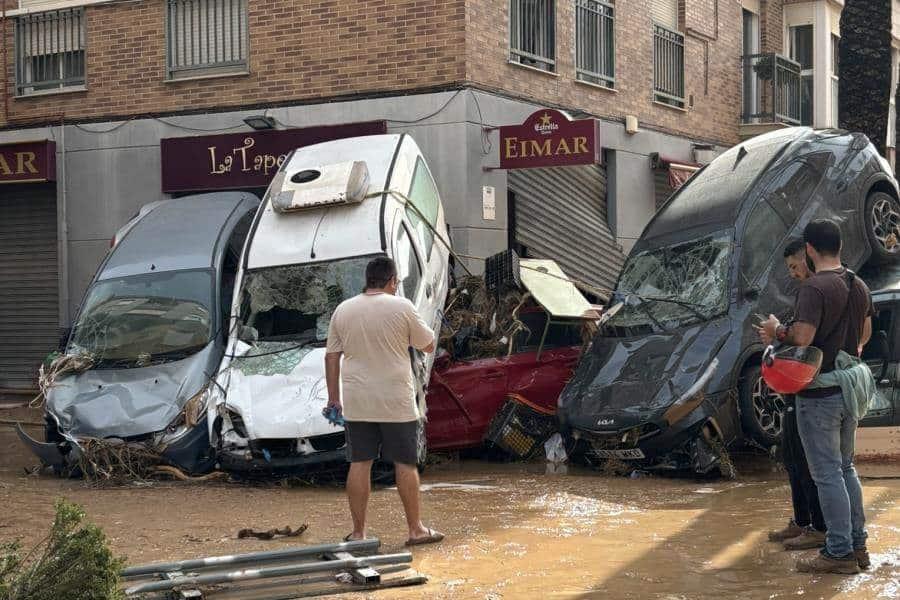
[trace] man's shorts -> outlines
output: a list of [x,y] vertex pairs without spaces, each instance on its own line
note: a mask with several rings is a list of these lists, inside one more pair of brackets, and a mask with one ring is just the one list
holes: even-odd
[[346,421],[344,425],[346,442],[347,458],[349,462],[364,462],[380,458],[388,462],[415,465],[424,460],[424,430],[423,421],[389,422]]

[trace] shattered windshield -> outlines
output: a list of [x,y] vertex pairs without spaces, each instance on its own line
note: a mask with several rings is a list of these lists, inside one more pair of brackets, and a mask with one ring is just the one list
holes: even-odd
[[362,292],[365,284],[365,268],[372,257],[366,256],[312,264],[280,266],[248,271],[243,283],[242,316],[244,323],[254,328],[260,341],[275,341],[290,340],[308,336],[320,341],[326,339],[331,316],[337,306],[343,301]]
[[732,244],[732,232],[722,232],[700,239],[645,251],[629,257],[623,269],[616,294],[618,300],[625,305],[607,324],[612,327],[626,327],[647,326],[663,330],[709,319],[726,310],[728,294],[728,275]]
[[98,367],[125,367],[144,366],[183,359],[205,347],[212,338],[212,274],[208,269],[191,271],[163,272],[112,279],[96,283],[89,292],[74,328],[69,352],[86,352],[94,355]]

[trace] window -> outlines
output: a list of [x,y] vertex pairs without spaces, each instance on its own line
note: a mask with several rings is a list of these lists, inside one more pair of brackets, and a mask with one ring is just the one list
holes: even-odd
[[745,225],[741,257],[741,285],[750,286],[762,272],[776,254],[774,250],[787,233],[787,227],[778,214],[767,202],[760,202],[754,209]]
[[555,0],[510,0],[510,61],[549,71],[555,71]]
[[[524,325],[524,329],[517,331],[513,338],[513,353],[539,350],[542,338],[544,339],[543,350],[582,345],[581,322],[553,322],[547,327],[548,314],[542,309],[529,307],[522,310],[518,316],[519,321]],[[545,327],[547,331],[544,337]]]
[[577,79],[610,88],[614,88],[614,7],[607,3],[599,0],[576,0],[576,75]]
[[415,302],[418,288],[421,280],[421,268],[408,231],[405,225],[402,225],[397,240],[395,261],[398,269],[398,275],[400,279],[403,296],[413,302]]
[[781,218],[783,222],[790,226],[798,219],[802,211],[817,188],[832,155],[831,151],[812,154],[791,163],[780,172],[766,196],[766,200]]
[[[419,242],[420,246],[426,254],[426,260],[430,260],[435,235],[433,228],[436,227],[440,204],[439,196],[435,184],[422,159],[418,158],[409,193],[409,197],[415,208],[407,206],[406,213]],[[422,216],[428,221],[423,221]]]
[[655,22],[653,26],[654,70],[654,100],[681,108],[685,107],[684,96],[684,36],[677,32]]
[[790,58],[800,64],[801,70],[800,111],[801,125],[812,125],[813,113],[813,96],[814,92],[813,85],[814,78],[813,61],[813,25],[803,25],[801,26],[790,27]]
[[16,95],[24,95],[44,91],[61,89],[85,85],[85,25],[83,8],[45,12],[20,17],[15,20],[16,72]]
[[167,36],[167,62],[168,78],[173,79],[205,75],[225,74],[246,72],[248,65],[248,37],[247,0],[168,0]]
[[840,38],[832,33],[831,38],[831,96],[832,108],[831,123],[832,127],[839,127],[839,48]]

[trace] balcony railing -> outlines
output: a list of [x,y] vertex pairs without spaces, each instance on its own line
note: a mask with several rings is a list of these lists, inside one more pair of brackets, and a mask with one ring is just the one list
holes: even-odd
[[743,55],[743,99],[742,124],[767,123],[782,123],[796,125],[801,123],[801,105],[802,93],[800,64],[776,53]]

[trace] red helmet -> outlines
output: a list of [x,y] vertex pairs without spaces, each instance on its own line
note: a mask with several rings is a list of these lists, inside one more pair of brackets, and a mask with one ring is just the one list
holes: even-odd
[[768,387],[775,392],[785,394],[794,394],[806,388],[817,376],[821,367],[822,359],[822,352],[817,348],[810,346],[801,347],[783,346],[776,351],[773,346],[769,346],[765,351],[762,362],[762,376]]

